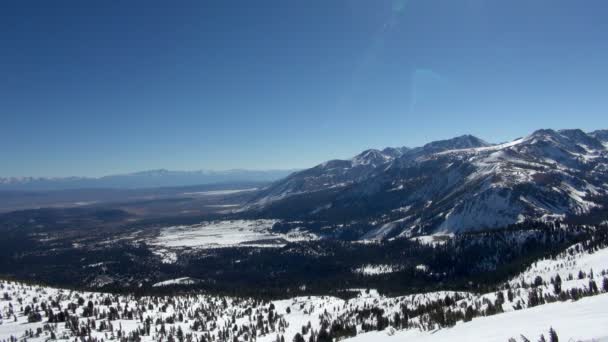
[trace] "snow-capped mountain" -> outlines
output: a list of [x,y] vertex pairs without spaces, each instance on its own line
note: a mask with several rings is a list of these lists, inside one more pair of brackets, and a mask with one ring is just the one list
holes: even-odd
[[271,215],[303,219],[317,219],[337,222],[351,220],[368,222],[371,228],[366,238],[378,238],[434,232],[455,232],[498,227],[531,219],[558,220],[568,215],[589,213],[591,209],[601,207],[601,197],[608,195],[608,131],[585,132],[576,129],[558,130],[539,130],[524,138],[501,144],[491,144],[470,135],[434,142],[412,149],[404,148],[366,151],[349,160],[333,160],[304,171],[297,172],[265,189],[248,207]]
[[389,147],[382,150],[370,149],[363,152],[348,160],[331,160],[309,169],[294,173],[285,179],[279,181],[262,193],[258,199],[258,205],[271,202],[294,195],[339,188],[345,188],[374,177],[384,167],[399,159],[408,160],[420,156],[449,149],[487,146],[488,144],[477,138],[466,135],[452,139],[433,142],[421,147],[412,149],[405,147],[393,148]]
[[57,178],[17,177],[0,178],[0,190],[22,191],[27,190],[35,191],[92,188],[121,188],[128,189],[139,188],[170,187],[233,182],[265,182],[274,181],[287,176],[295,170],[244,170],[238,169],[221,171],[207,170],[183,171],[175,171],[163,169],[158,169],[125,174],[121,174],[98,177],[61,177]]
[[589,135],[601,141],[604,145],[604,146],[608,146],[608,130],[599,130],[589,133]]

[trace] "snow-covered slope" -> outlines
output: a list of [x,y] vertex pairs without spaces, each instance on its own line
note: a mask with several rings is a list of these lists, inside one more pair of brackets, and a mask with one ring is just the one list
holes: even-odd
[[410,330],[398,331],[381,331],[362,334],[348,340],[354,342],[373,342],[377,341],[392,342],[454,342],[458,341],[477,342],[508,342],[512,337],[515,341],[524,342],[523,336],[532,341],[537,341],[542,334],[549,341],[549,329],[553,328],[556,332],[560,341],[608,341],[608,328],[606,324],[608,320],[608,311],[606,307],[608,303],[608,293],[596,296],[584,298],[576,302],[558,302],[518,311],[514,311],[492,316],[478,318],[466,323],[462,322],[451,328],[431,331]]
[[[584,286],[588,285],[588,281],[591,277],[601,284],[604,271],[608,271],[608,248],[600,250],[594,253],[576,252],[582,248],[581,245],[576,245],[569,248],[556,259],[550,259],[540,260],[536,262],[527,270],[511,281],[511,284],[521,283],[523,281],[529,283],[533,283],[537,277],[541,277],[546,284],[550,284],[551,280],[559,275],[562,280],[562,289],[566,290],[572,288]],[[584,272],[584,277],[579,280],[579,272]],[[550,290],[548,286],[546,290]]]
[[[608,249],[587,250],[575,245],[555,258],[538,261],[520,275],[507,282],[499,291],[481,294],[444,291],[387,298],[373,290],[359,290],[357,297],[347,300],[325,296],[293,298],[273,301],[205,295],[183,295],[156,297],[146,297],[66,290],[0,280],[0,339],[25,338],[30,341],[46,341],[52,336],[62,340],[73,340],[77,335],[107,340],[122,338],[129,340],[157,341],[192,337],[194,341],[212,340],[272,342],[278,340],[292,341],[298,333],[307,341],[313,336],[321,342],[321,335],[346,338],[350,341],[428,341],[432,342],[457,341],[525,341],[521,335],[535,342],[542,333],[548,340],[548,330],[553,327],[562,341],[583,341],[602,340],[608,337],[608,311],[604,309],[608,304]],[[560,294],[555,293],[554,286],[548,282],[558,274],[564,275]],[[159,287],[197,280],[190,278],[181,278],[159,283]],[[531,303],[532,293],[542,300],[535,304]],[[597,290],[592,289],[591,280],[599,285]],[[569,279],[569,273],[582,275]]]
[[[444,141],[430,143],[420,148],[402,149],[397,157],[375,150],[369,150],[350,160],[330,161],[311,169],[302,171],[274,184],[260,194],[248,207],[275,216],[301,219],[346,220],[363,220],[377,225],[366,234],[367,238],[439,232],[448,233],[505,226],[529,219],[557,220],[569,215],[585,214],[602,205],[598,198],[608,195],[608,152],[602,131],[588,134],[580,130],[539,130],[530,135],[507,143],[492,145],[472,136],[464,136]],[[408,207],[407,212],[398,209]]]

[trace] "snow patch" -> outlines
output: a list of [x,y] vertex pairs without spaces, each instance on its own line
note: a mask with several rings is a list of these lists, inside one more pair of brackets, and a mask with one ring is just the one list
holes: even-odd
[[398,271],[398,268],[393,265],[384,264],[380,264],[376,265],[369,264],[360,267],[353,270],[353,273],[360,274],[364,276],[372,276],[376,275],[392,273]]
[[159,287],[177,285],[190,285],[195,284],[199,282],[199,280],[193,278],[187,277],[180,277],[182,278],[178,278],[164,281],[160,282],[154,284],[153,287]]
[[261,219],[259,220],[241,220],[207,221],[195,225],[177,226],[173,226],[162,229],[159,235],[149,243],[152,245],[162,248],[181,248],[185,247],[200,248],[215,248],[239,246],[272,247],[283,247],[287,242],[296,241],[305,241],[317,238],[314,234],[300,231],[296,229],[286,234],[280,234],[272,231],[273,225],[280,221],[271,219]]

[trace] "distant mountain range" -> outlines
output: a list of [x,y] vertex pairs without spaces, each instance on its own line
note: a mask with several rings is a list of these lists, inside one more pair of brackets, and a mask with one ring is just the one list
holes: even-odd
[[259,193],[249,204],[247,209],[270,217],[323,222],[340,227],[355,224],[369,226],[364,236],[371,239],[442,232],[448,233],[499,227],[529,219],[556,220],[571,215],[587,214],[595,208],[602,208],[608,193],[608,130],[587,133],[577,129],[559,130],[544,129],[507,143],[492,144],[470,135],[434,142],[415,148],[388,148],[381,150],[367,150],[349,160],[332,160],[306,170],[300,171],[276,182]]
[[275,181],[285,177],[295,170],[243,170],[239,169],[223,171],[200,170],[196,171],[173,171],[160,169],[133,173],[113,175],[95,178],[87,177],[46,178],[24,177],[0,178],[0,190],[21,191],[37,191],[97,188],[110,188],[129,189],[142,188],[173,187],[222,183],[247,182],[264,182]]

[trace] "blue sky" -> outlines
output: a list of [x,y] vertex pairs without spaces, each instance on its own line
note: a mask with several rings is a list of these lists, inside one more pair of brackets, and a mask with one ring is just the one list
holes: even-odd
[[304,168],[331,158],[347,158],[369,147],[416,146],[429,141],[470,133],[492,142],[510,140],[539,128],[608,128],[608,2],[601,0],[450,0],[368,1],[361,0],[253,1],[5,1],[0,4],[0,154],[0,176],[35,176],[100,175],[151,169]]

